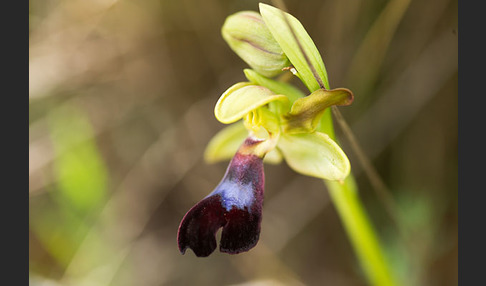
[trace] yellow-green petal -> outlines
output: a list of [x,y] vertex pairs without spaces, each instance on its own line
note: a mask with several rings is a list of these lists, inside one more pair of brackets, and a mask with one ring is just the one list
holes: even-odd
[[227,124],[232,123],[237,121],[253,110],[261,106],[268,104],[269,102],[276,101],[288,102],[288,98],[284,95],[276,95],[267,88],[247,83],[237,83],[224,92],[216,104],[214,112],[215,112],[215,117],[221,122]]
[[338,88],[331,90],[319,89],[309,95],[309,96],[296,100],[292,106],[290,112],[284,116],[284,132],[291,133],[309,133],[315,131],[324,112],[327,108],[333,105],[348,105],[352,103],[354,98],[353,94],[349,89],[343,88]]
[[302,174],[328,180],[344,180],[350,171],[350,164],[346,155],[336,142],[335,142],[326,134],[318,132],[313,133],[293,134],[282,134],[278,143],[278,147],[282,153],[287,164],[295,171]]

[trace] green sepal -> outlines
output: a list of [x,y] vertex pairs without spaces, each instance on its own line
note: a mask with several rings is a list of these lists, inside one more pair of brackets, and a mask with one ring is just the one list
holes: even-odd
[[[320,88],[324,87],[328,88],[329,86],[327,74],[324,63],[318,50],[311,38],[306,31],[300,21],[290,14],[272,6],[261,3],[259,5],[261,15],[272,35],[279,44],[286,55],[299,74],[299,78],[301,79],[310,91],[314,91]],[[314,67],[314,72],[310,66],[301,50],[301,47],[307,57],[310,63]],[[321,81],[323,86],[320,85],[316,77]]]
[[206,162],[211,163],[227,160],[233,157],[238,148],[242,143],[248,135],[248,131],[244,126],[242,121],[240,121],[223,128],[217,134],[212,137],[207,146],[204,153],[204,158]]
[[341,181],[345,179],[350,172],[350,163],[346,155],[336,142],[335,142],[326,134],[318,132],[313,133],[293,134],[282,133],[278,143],[278,147],[282,153],[287,164],[295,171],[302,174],[328,180],[336,180]]
[[331,90],[319,89],[307,96],[299,99],[294,102],[289,113],[284,115],[282,124],[284,132],[291,133],[309,133],[315,131],[325,110],[332,105],[338,105],[342,106],[349,105],[353,102],[354,98],[353,94],[349,89],[343,88],[339,88]]
[[250,112],[262,106],[274,101],[280,101],[285,104],[288,104],[288,98],[284,95],[276,95],[270,90],[268,88],[248,83],[237,83],[224,92],[216,104],[214,111],[216,119],[223,123],[227,124],[235,122],[242,118]]
[[262,75],[256,71],[251,69],[244,69],[244,73],[247,79],[254,84],[259,85],[265,87],[269,89],[276,94],[282,94],[287,96],[291,104],[301,97],[307,96],[301,90],[292,85],[288,83],[283,82],[274,80],[266,77]]
[[[208,163],[214,163],[222,161],[229,160],[233,157],[240,146],[247,137],[248,135],[248,131],[241,120],[236,123],[226,126],[217,133],[209,142],[204,153],[204,160]],[[274,164],[279,163],[284,159],[278,150],[274,149],[264,157],[264,162]]]
[[283,68],[290,66],[290,62],[266,26],[260,14],[254,11],[241,11],[227,17],[223,25],[221,30],[223,38],[228,44],[232,50],[250,66],[266,76],[271,77],[275,76],[282,72]]
[[281,163],[283,160],[283,156],[277,148],[273,148],[269,153],[268,152],[264,158],[264,163],[277,164]]

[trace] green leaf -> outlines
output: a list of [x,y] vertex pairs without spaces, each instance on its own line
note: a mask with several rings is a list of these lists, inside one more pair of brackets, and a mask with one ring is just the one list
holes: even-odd
[[353,101],[354,97],[352,92],[348,89],[344,88],[339,88],[331,90],[319,89],[309,95],[309,96],[301,98],[294,102],[290,112],[284,116],[284,132],[291,133],[309,133],[315,131],[325,110],[332,105],[350,105]]
[[253,110],[274,101],[280,101],[288,104],[288,98],[284,95],[276,95],[267,88],[256,85],[252,85],[249,83],[237,83],[224,92],[216,104],[214,112],[215,112],[215,117],[221,122],[227,124],[232,123],[237,121]]
[[[293,16],[274,7],[260,2],[259,6],[261,14],[265,23],[275,39],[280,45],[282,49],[290,61],[297,71],[299,76],[310,91],[314,91],[323,87],[329,89],[328,76],[324,64],[318,50],[310,37],[298,19]],[[307,56],[309,63],[307,61],[305,55]],[[323,86],[320,86],[320,80]]]
[[108,179],[108,172],[93,138],[93,132],[92,127],[86,116],[81,110],[74,106],[69,105],[53,112],[49,116],[50,135],[54,149],[57,155],[53,165],[53,169],[57,184],[60,190],[60,194],[76,209],[81,212],[88,212],[99,206],[106,199]]
[[348,158],[338,144],[333,141],[328,135],[318,132],[313,133],[293,134],[282,134],[278,143],[278,147],[282,153],[288,165],[294,170],[299,173],[306,175],[329,180],[336,180],[343,181],[350,172],[350,164]]

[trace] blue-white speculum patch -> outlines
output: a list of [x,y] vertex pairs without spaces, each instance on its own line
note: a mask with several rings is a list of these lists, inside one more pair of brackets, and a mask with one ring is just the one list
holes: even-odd
[[223,207],[229,212],[233,207],[233,206],[239,209],[243,209],[251,204],[254,200],[253,189],[251,184],[240,184],[236,182],[228,180],[223,180],[218,187],[208,196],[215,195],[220,195],[221,197]]

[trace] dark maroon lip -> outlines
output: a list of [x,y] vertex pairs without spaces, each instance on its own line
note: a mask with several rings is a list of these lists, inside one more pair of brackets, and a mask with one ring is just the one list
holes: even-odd
[[190,209],[183,218],[179,227],[177,240],[180,252],[184,254],[187,248],[192,249],[197,257],[208,257],[216,248],[216,242],[215,233],[223,227],[220,244],[220,252],[235,254],[247,251],[254,247],[259,240],[264,188],[263,159],[255,155],[236,153],[229,165],[223,178],[213,192]]

